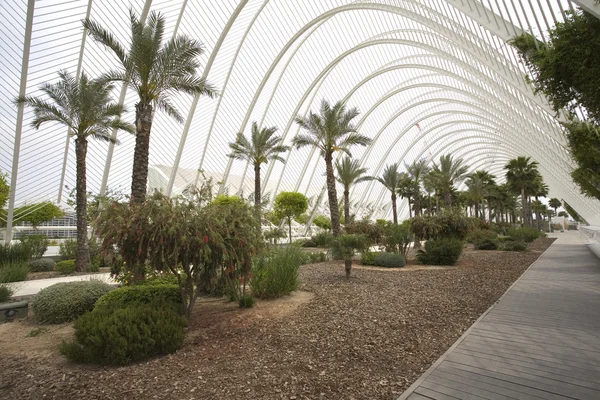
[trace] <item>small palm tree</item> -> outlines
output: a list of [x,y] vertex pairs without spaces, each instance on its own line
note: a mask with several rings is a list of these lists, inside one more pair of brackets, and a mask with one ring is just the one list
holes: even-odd
[[439,165],[434,162],[433,170],[435,174],[438,188],[444,198],[444,201],[447,206],[452,206],[452,193],[454,189],[454,185],[463,181],[466,177],[468,166],[464,165],[464,160],[461,158],[454,159],[451,154],[447,154],[440,157],[439,161]]
[[345,223],[350,222],[350,208],[349,191],[351,186],[355,184],[374,179],[371,177],[365,175],[368,168],[361,168],[358,160],[353,160],[348,155],[341,160],[337,160],[335,165],[337,174],[337,180],[344,188],[344,219]]
[[527,202],[525,197],[526,195],[525,190],[536,177],[538,175],[537,168],[538,162],[532,161],[530,157],[520,156],[511,160],[503,167],[507,170],[506,175],[506,179],[511,188],[516,192],[520,192],[521,196],[521,201],[522,223],[525,224],[527,220]]
[[397,192],[403,176],[398,170],[399,166],[398,162],[390,165],[387,165],[381,177],[376,179],[383,185],[391,192],[391,196],[393,219],[393,223],[397,225],[398,223],[396,199],[397,201]]
[[256,216],[260,225],[261,213],[261,164],[266,163],[270,160],[285,162],[280,154],[289,150],[289,146],[285,146],[281,144],[281,137],[275,134],[277,131],[277,127],[264,128],[260,129],[255,121],[251,129],[251,137],[249,141],[241,132],[237,134],[235,142],[228,144],[232,151],[228,156],[235,159],[248,161],[254,165],[255,182],[254,199]]
[[415,215],[420,215],[422,210],[421,201],[421,185],[426,175],[429,173],[430,169],[427,164],[428,164],[426,159],[414,160],[413,163],[409,165],[405,165],[409,176],[413,182],[416,187],[414,195],[414,201]]
[[130,8],[131,43],[128,50],[117,40],[115,36],[96,22],[87,19],[82,22],[89,35],[112,51],[120,63],[120,69],[106,73],[101,79],[112,82],[117,81],[125,83],[140,97],[135,107],[136,143],[134,153],[131,194],[133,201],[140,203],[144,201],[147,190],[150,136],[154,114],[157,108],[179,122],[183,122],[183,117],[172,102],[172,96],[177,93],[214,96],[215,92],[212,86],[196,74],[200,66],[199,57],[204,53],[203,44],[184,35],[178,35],[167,42],[163,42],[165,19],[160,13],[151,12],[146,22],[141,21]]
[[307,134],[299,134],[293,138],[293,144],[298,149],[307,146],[314,146],[319,149],[325,161],[326,167],[326,177],[329,206],[332,224],[332,232],[334,236],[338,236],[340,231],[340,221],[333,163],[333,155],[335,151],[342,151],[351,156],[350,148],[355,145],[366,146],[371,143],[371,139],[358,133],[352,121],[359,113],[356,108],[346,109],[346,104],[340,101],[331,106],[329,102],[323,99],[318,113],[309,112],[308,117],[296,116],[295,121],[302,128],[308,132]]
[[39,88],[50,100],[27,96],[16,99],[16,103],[31,107],[34,113],[32,125],[37,130],[43,123],[52,122],[60,124],[68,128],[75,139],[76,169],[76,199],[77,233],[76,267],[79,272],[85,270],[90,262],[89,247],[87,236],[87,208],[86,157],[89,138],[105,141],[111,141],[111,130],[116,129],[133,133],[133,126],[120,120],[121,114],[125,111],[123,107],[111,101],[112,85],[103,81],[89,79],[86,74],[82,73],[79,80],[67,72],[59,72],[60,81],[54,84],[45,83]]

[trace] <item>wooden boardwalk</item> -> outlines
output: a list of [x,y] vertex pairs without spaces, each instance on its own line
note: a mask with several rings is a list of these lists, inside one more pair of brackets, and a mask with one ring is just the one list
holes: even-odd
[[489,310],[421,377],[398,400],[494,399],[600,399],[600,261],[585,247],[583,238],[575,231],[556,234],[558,239],[523,275],[507,292],[496,305]]

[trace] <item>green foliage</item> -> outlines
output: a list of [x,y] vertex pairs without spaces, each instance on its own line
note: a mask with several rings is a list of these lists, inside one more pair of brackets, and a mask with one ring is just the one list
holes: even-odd
[[535,228],[522,227],[520,228],[510,228],[507,233],[509,237],[510,237],[515,241],[520,241],[528,243],[533,241],[538,238],[543,234]]
[[240,309],[241,308],[252,308],[255,304],[255,298],[250,295],[244,295],[240,297],[238,301]]
[[22,261],[16,260],[18,261],[9,261],[4,263],[0,265],[0,283],[8,283],[26,281],[29,270],[28,262]]
[[285,238],[287,236],[284,230],[277,228],[272,228],[265,232],[264,231],[264,236],[266,240],[267,240],[273,244],[277,244],[278,240],[281,239]]
[[580,222],[585,222],[585,220],[565,201],[563,201],[565,209],[567,212],[575,221]]
[[252,277],[250,281],[250,287],[254,296],[263,299],[270,299],[280,297],[290,293],[295,290],[299,286],[298,272],[300,265],[305,263],[306,257],[301,250],[293,246],[290,246],[285,248],[274,250],[258,260],[252,272]]
[[9,262],[18,261],[28,262],[31,258],[31,248],[21,243],[6,245],[0,245],[0,267],[4,264]]
[[361,265],[370,266],[376,265],[375,264],[375,258],[379,253],[377,252],[365,251],[361,254],[361,257],[360,261]]
[[13,292],[12,288],[8,285],[4,284],[0,284],[0,303],[8,302],[12,296]]
[[307,255],[307,259],[304,263],[316,263],[323,262],[327,261],[327,254],[323,252],[318,252],[314,253],[308,253]]
[[275,197],[274,210],[275,214],[280,218],[284,218],[293,219],[303,214],[308,209],[308,202],[306,196],[298,192],[281,192]]
[[[327,232],[322,232],[313,236],[311,239],[315,244],[314,248],[315,247],[324,248],[330,247],[334,239],[334,237],[331,233]],[[305,246],[308,247],[310,246]]]
[[333,255],[335,259],[340,258],[347,260],[351,260],[357,251],[359,252],[363,251],[369,247],[368,238],[362,235],[352,234],[343,234],[334,239],[331,244],[333,251]]
[[125,286],[109,292],[100,298],[96,304],[96,308],[119,307],[124,307],[133,304],[149,304],[153,303],[168,304],[178,306],[182,303],[178,285],[174,284],[155,283],[148,282],[131,286]]
[[527,250],[527,243],[526,243],[522,241],[514,241],[511,240],[503,242],[500,246],[500,250],[507,251],[523,251]]
[[328,231],[332,229],[332,226],[331,219],[323,215],[318,215],[320,216],[315,217],[313,221],[314,225],[322,229],[328,230]]
[[304,225],[307,224],[310,218],[310,217],[307,213],[303,213],[295,218],[295,221],[299,223]]
[[213,201],[212,200],[213,205],[229,205],[227,206],[236,205],[240,205],[245,202],[244,201],[243,199],[238,196],[232,195],[221,194],[221,195],[216,196]]
[[472,219],[467,217],[458,210],[444,210],[434,215],[428,216],[417,216],[411,219],[411,224],[412,232],[418,237],[423,239],[454,238],[464,240],[473,228],[474,223]]
[[20,238],[21,243],[25,246],[30,248],[31,252],[31,257],[34,259],[39,259],[43,256],[47,249],[49,241],[45,235],[30,235],[26,236]]
[[384,227],[387,226],[387,221],[381,219],[382,223],[372,223],[368,221],[359,221],[347,223],[345,226],[346,233],[353,234],[358,234],[366,236],[369,240],[371,244],[377,244],[381,243],[384,235]]
[[143,280],[136,283],[139,286],[147,286],[168,285],[179,285],[178,280],[176,276],[172,274],[168,273],[156,273],[158,274],[149,275]]
[[43,323],[49,323],[56,324],[71,321],[80,316],[92,310],[98,299],[112,290],[112,288],[109,284],[99,281],[91,280],[89,281],[65,282],[58,283],[41,290],[36,296],[33,301],[32,308],[37,320]]
[[373,265],[378,266],[389,268],[395,268],[404,267],[406,264],[406,259],[404,255],[395,253],[384,252],[380,252],[375,255]]
[[76,257],[77,247],[77,243],[75,240],[69,239],[60,243],[59,248],[59,253],[63,261],[64,260],[68,260],[75,259]]
[[499,244],[498,235],[494,231],[481,229],[475,229],[469,234],[467,238],[467,242],[473,243],[475,249],[480,250],[496,250]]
[[425,243],[425,250],[420,250],[417,254],[417,260],[420,264],[429,265],[454,265],[462,253],[464,244],[462,240],[452,237],[443,237],[445,238],[431,239]]
[[35,228],[42,222],[46,222],[51,221],[55,218],[61,218],[65,213],[57,206],[49,202],[44,202],[42,203],[35,203],[16,208],[14,212],[15,218],[14,222],[20,222],[22,221],[31,223]]
[[59,272],[61,274],[69,274],[75,272],[76,270],[75,260],[64,260],[57,263],[56,262],[55,270]]
[[[582,194],[592,198],[600,199],[600,167],[600,127],[597,125],[574,120],[564,124],[566,131],[566,136],[570,153],[577,166],[571,173],[572,178],[579,187]],[[557,201],[553,207],[559,207],[561,204],[559,199],[552,199]]]
[[383,243],[387,252],[399,253],[405,256],[408,250],[409,245],[413,240],[413,235],[411,231],[411,221],[403,221],[403,223],[398,225],[391,223],[387,223],[384,229]]
[[47,332],[49,330],[46,328],[38,328],[36,329],[32,329],[27,335],[27,337],[36,337],[43,333]]
[[310,248],[311,247],[319,247],[313,238],[309,238],[309,239],[301,241],[301,246],[304,247]]
[[42,258],[31,261],[29,264],[29,271],[32,272],[45,272],[52,271],[56,268],[56,264],[53,259],[45,258]]
[[0,209],[3,209],[9,197],[10,191],[10,187],[8,183],[8,174],[0,172]]
[[74,324],[75,334],[75,340],[69,343],[63,342],[60,348],[61,353],[71,360],[80,362],[115,365],[124,365],[154,356],[173,353],[183,345],[184,335],[183,329],[186,324],[185,319],[170,307],[164,307],[146,304],[133,304],[123,308],[103,308],[95,309],[76,320]]

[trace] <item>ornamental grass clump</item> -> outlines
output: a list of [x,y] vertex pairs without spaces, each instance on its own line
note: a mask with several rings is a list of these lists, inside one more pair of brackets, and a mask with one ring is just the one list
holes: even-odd
[[107,283],[95,280],[88,281],[66,282],[57,283],[41,290],[35,297],[32,305],[32,309],[38,322],[55,324],[67,322],[71,321],[84,314],[92,310],[99,298],[110,292],[114,288]]
[[274,250],[258,260],[252,272],[252,277],[250,281],[250,286],[253,296],[262,299],[271,299],[280,297],[290,293],[297,289],[299,282],[298,273],[300,265],[304,264],[306,260],[305,254],[298,248],[294,246],[290,246],[285,248]]
[[15,260],[13,261],[8,261],[0,265],[0,283],[9,283],[16,282],[25,281],[29,272],[29,268],[28,261]]

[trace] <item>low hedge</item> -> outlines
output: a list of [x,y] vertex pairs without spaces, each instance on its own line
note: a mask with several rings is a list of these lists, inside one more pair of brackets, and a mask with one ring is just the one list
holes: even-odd
[[104,282],[93,280],[88,281],[66,282],[57,283],[41,290],[35,297],[32,305],[32,309],[39,322],[46,323],[61,323],[71,321],[93,309],[98,299],[110,292],[113,288],[108,284]]
[[183,345],[184,335],[185,319],[171,307],[137,303],[120,308],[116,307],[97,308],[76,320],[74,324],[75,334],[75,340],[69,343],[63,342],[60,347],[61,353],[73,361],[102,364],[121,365],[132,363],[149,357],[173,353]]
[[29,265],[29,271],[32,272],[45,272],[52,271],[55,269],[56,265],[55,261],[51,259],[45,258],[42,258],[31,261]]
[[56,263],[55,267],[56,271],[57,271],[62,274],[69,274],[75,272],[76,269],[75,260],[66,260]]
[[420,250],[417,254],[417,260],[420,264],[429,265],[454,265],[462,253],[464,244],[463,241],[455,238],[442,238],[438,239],[430,239],[425,244],[425,250]]
[[523,227],[519,228],[510,228],[506,234],[515,241],[520,242],[524,242],[528,243],[533,241],[538,238],[546,235],[537,229],[528,227]]
[[527,243],[520,241],[505,241],[505,242],[501,244],[500,249],[504,251],[523,251],[527,250]]
[[121,287],[106,294],[100,298],[96,304],[95,308],[124,307],[131,304],[148,304],[157,302],[166,304],[181,305],[181,299],[178,285],[169,284],[141,285],[127,286]]
[[406,259],[402,254],[396,253],[380,252],[382,253],[377,253],[374,259],[374,265],[377,266],[389,268],[395,268],[404,267],[406,264]]

